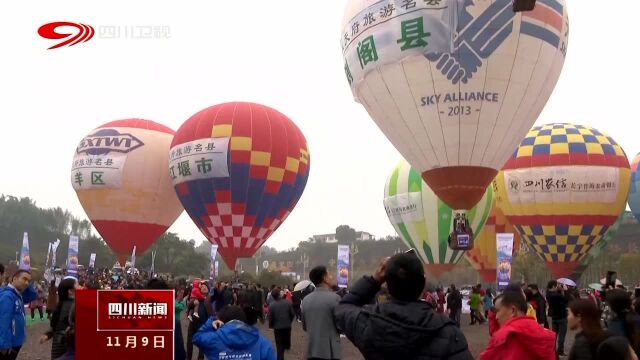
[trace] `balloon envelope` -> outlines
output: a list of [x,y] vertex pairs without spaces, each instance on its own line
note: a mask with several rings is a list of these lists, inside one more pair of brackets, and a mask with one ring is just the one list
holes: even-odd
[[628,202],[631,210],[638,221],[640,221],[640,175],[639,171],[640,159],[640,153],[635,156],[632,162],[631,167],[631,183],[629,197]]
[[171,148],[169,169],[177,195],[191,218],[208,240],[219,245],[219,252],[228,266],[234,269],[237,257],[250,257],[282,223],[296,205],[304,190],[309,173],[309,155],[305,137],[293,122],[280,112],[263,105],[244,102],[232,102],[209,107],[195,114],[180,127],[175,136]]
[[616,222],[607,230],[605,234],[599,242],[590,249],[586,256],[584,256],[570,276],[571,279],[578,280],[586,269],[601,253],[609,244],[615,236],[618,231],[621,224],[624,216],[624,211],[618,218]]
[[470,209],[483,197],[486,189],[543,109],[558,79],[564,62],[568,41],[568,17],[564,0],[539,0],[533,11],[513,13],[511,0],[480,1],[476,0],[442,1],[407,1],[347,0],[341,37],[345,73],[355,100],[361,103],[382,131],[409,163],[418,171],[440,199],[454,209]]
[[519,235],[515,229],[507,220],[505,216],[496,204],[494,200],[488,219],[480,231],[475,234],[474,249],[466,251],[465,256],[474,269],[479,273],[484,282],[495,283],[497,275],[497,247],[496,234],[501,233],[514,233],[513,254],[514,257],[519,248],[521,239]]
[[[453,269],[463,256],[464,251],[452,250],[448,244],[448,239],[454,218],[454,211],[436,196],[423,180],[418,171],[414,170],[406,161],[401,161],[388,177],[385,185],[384,204],[388,216],[397,233],[408,247],[415,248],[416,252],[425,264],[428,271],[433,275],[438,276]],[[489,186],[480,202],[467,213],[469,222],[475,234],[480,231],[488,218],[491,207],[493,195],[493,190]]]
[[92,223],[108,245],[118,256],[121,265],[132,252],[134,245],[138,254],[144,253],[171,225],[181,213],[183,209],[173,191],[171,181],[166,170],[168,162],[167,154],[175,131],[165,126],[149,120],[137,119],[127,119],[107,123],[93,130],[80,143],[75,152],[71,174],[71,181],[79,200]]
[[612,138],[592,128],[580,125],[562,124],[550,124],[533,127],[496,178],[497,200],[498,205],[532,250],[545,261],[555,277],[568,277],[593,246],[597,245],[624,209],[629,189],[630,174],[629,163],[623,150]]

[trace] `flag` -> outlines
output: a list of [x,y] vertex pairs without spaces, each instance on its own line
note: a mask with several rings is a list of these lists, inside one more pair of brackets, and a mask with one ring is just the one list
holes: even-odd
[[90,257],[89,268],[94,268],[95,265],[96,253],[91,253]]
[[134,270],[135,269],[136,253],[136,246],[134,246],[133,249],[131,257],[131,266]]
[[152,250],[151,254],[152,256],[151,267],[150,271],[151,275],[153,275],[155,271],[155,264],[156,250]]
[[69,243],[67,263],[67,275],[70,276],[77,277],[78,265],[79,264],[78,259],[78,246],[79,240],[78,236],[71,235],[69,239]]
[[210,273],[209,280],[212,281],[214,280],[216,276],[215,265],[215,258],[217,254],[218,246],[217,244],[213,244],[211,245],[210,258]]
[[48,249],[46,257],[45,266],[45,271],[50,267],[51,255],[52,243],[49,243],[48,245]]
[[30,271],[31,267],[30,266],[29,243],[28,242],[28,233],[24,232],[23,236],[23,240],[21,250],[20,258],[19,269]]
[[497,287],[499,291],[504,290],[509,284],[511,280],[512,268],[513,241],[514,237],[514,233],[496,233],[497,251]]
[[337,283],[338,287],[343,288],[347,288],[348,284],[349,274],[349,266],[350,268],[349,259],[349,245],[338,245],[337,262]]
[[51,249],[52,253],[52,257],[51,266],[52,268],[56,266],[56,255],[57,249],[60,243],[60,239],[56,239],[56,242],[52,243]]

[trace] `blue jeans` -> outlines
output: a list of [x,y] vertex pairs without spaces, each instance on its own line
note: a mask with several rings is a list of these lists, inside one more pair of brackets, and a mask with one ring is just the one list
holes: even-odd
[[566,318],[562,319],[552,319],[552,329],[556,334],[556,350],[557,354],[564,354],[564,349],[565,339],[567,331],[567,319]]

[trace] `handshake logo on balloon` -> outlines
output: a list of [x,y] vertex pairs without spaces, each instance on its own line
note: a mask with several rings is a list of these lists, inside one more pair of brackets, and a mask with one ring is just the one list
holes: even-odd
[[452,53],[445,53],[435,52],[425,53],[425,57],[430,61],[436,63],[436,68],[454,84],[458,84],[461,81],[466,84],[482,65],[483,60],[488,58],[509,36],[512,32],[513,26],[513,15],[510,2],[495,2],[480,15],[475,18],[466,10],[466,6],[472,5],[472,1],[465,1],[465,10],[461,10],[457,26],[461,31],[457,32]]

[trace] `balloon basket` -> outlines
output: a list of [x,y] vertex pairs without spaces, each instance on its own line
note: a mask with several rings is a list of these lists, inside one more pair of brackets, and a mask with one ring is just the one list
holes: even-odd
[[473,245],[474,237],[472,229],[467,218],[465,210],[454,210],[453,212],[454,216],[452,226],[453,224],[453,230],[450,234],[448,239],[449,247],[454,250],[462,250],[464,251],[473,249]]
[[536,0],[513,0],[512,6],[513,8],[513,12],[517,12],[530,11],[534,10],[536,4]]

